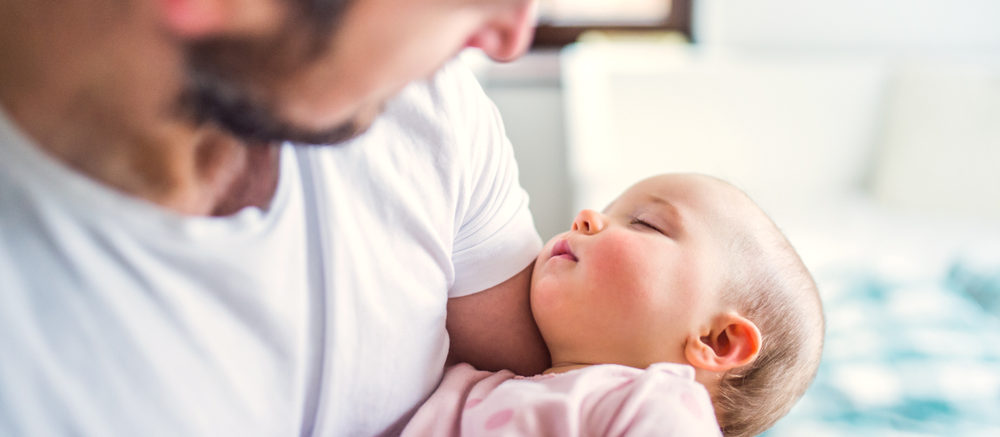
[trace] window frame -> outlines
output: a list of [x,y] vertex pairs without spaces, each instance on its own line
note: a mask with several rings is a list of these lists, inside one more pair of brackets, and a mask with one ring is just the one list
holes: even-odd
[[556,25],[541,23],[536,27],[532,48],[559,48],[575,42],[582,33],[589,31],[647,32],[656,32],[675,31],[680,33],[688,39],[692,40],[692,0],[672,0],[669,15],[663,21],[646,25],[616,24],[594,26],[586,25]]

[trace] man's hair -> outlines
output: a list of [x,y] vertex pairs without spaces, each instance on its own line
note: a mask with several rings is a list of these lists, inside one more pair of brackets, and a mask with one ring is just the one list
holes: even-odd
[[713,402],[723,435],[730,437],[757,436],[784,416],[804,393],[816,375],[822,351],[825,323],[817,287],[810,273],[793,247],[772,221],[765,216],[749,232],[739,232],[730,242],[729,252],[732,274],[721,294],[724,302],[734,305],[742,315],[756,324],[762,337],[760,353],[751,363],[725,372],[719,382]]

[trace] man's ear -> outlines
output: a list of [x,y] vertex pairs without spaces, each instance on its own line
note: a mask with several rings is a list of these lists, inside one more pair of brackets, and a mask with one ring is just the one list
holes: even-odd
[[719,316],[714,320],[707,335],[699,336],[695,334],[690,337],[685,345],[685,356],[690,364],[696,368],[714,372],[723,372],[752,362],[760,352],[761,344],[761,335],[759,330],[753,322],[735,313],[728,313]]
[[225,33],[233,33],[248,34],[268,31],[283,20],[287,8],[281,8],[282,1],[266,0],[157,0],[160,6],[162,21],[168,30],[176,36],[186,39],[198,39]]

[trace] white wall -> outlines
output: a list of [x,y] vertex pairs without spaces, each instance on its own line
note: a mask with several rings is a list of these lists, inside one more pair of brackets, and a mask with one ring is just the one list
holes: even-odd
[[858,53],[980,53],[1000,50],[1000,1],[991,0],[695,0],[695,37],[699,45],[737,49],[779,50],[825,50]]

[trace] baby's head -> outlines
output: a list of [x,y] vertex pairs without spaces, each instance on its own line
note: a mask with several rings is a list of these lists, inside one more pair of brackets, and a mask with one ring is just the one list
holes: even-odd
[[576,218],[570,231],[550,239],[536,261],[531,284],[531,308],[549,350],[555,370],[608,362],[642,368],[657,362],[687,363],[696,369],[696,379],[707,387],[725,436],[757,435],[783,416],[808,387],[819,366],[824,330],[822,309],[816,286],[804,264],[778,228],[743,192],[722,181],[704,175],[670,174],[648,178],[631,187],[600,213],[584,209]]

